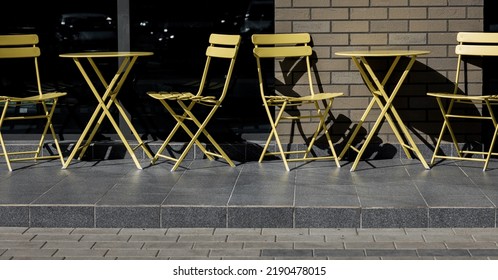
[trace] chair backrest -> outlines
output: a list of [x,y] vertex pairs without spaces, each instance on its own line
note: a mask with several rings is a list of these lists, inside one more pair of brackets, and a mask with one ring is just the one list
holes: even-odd
[[310,45],[311,37],[309,33],[286,33],[282,34],[256,34],[252,35],[252,42],[254,45],[253,53],[256,59],[258,70],[258,75],[260,83],[261,94],[263,94],[263,84],[262,86],[263,79],[260,59],[267,58],[304,58],[306,63],[306,68],[309,87],[311,95],[314,95],[313,82],[311,72],[310,58],[313,52]]
[[36,75],[37,89],[39,95],[42,95],[42,90],[38,62],[38,58],[40,55],[40,50],[37,46],[39,39],[36,34],[22,34],[18,35],[0,35],[0,59],[32,58],[34,62],[34,67]]
[[218,99],[222,101],[226,95],[227,92],[230,85],[231,78],[233,71],[241,40],[241,35],[215,34],[215,33],[210,35],[209,40],[209,45],[206,51],[206,57],[207,57],[199,89],[197,95],[201,95],[205,87],[211,62],[213,58],[226,59],[230,59],[229,67],[225,76],[225,81],[223,89],[221,95]]
[[458,44],[455,48],[455,52],[458,57],[454,94],[458,91],[458,87],[460,76],[463,56],[498,56],[498,33],[480,32],[459,32],[457,35],[457,40]]

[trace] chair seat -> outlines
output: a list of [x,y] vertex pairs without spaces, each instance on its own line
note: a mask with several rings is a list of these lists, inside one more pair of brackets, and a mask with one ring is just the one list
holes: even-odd
[[39,101],[39,102],[58,98],[67,95],[67,93],[65,92],[52,92],[48,93],[44,93],[40,95],[31,96],[25,97],[20,97],[4,96],[0,96],[0,101],[7,101],[7,100],[11,102],[27,102],[27,101],[31,102],[35,102]]
[[265,96],[269,102],[277,103],[278,102],[302,102],[315,101],[326,100],[332,98],[338,97],[343,95],[343,93],[317,93],[312,96],[305,96],[295,97],[279,95],[275,96]]
[[188,92],[148,92],[147,94],[153,98],[159,100],[186,100],[190,99],[194,96],[192,93]]
[[157,99],[158,100],[171,100],[188,101],[197,102],[205,104],[214,104],[217,102],[217,98],[214,96],[205,96],[195,95],[189,92],[181,92],[183,93],[177,92],[148,92],[147,94],[153,98]]
[[447,93],[427,93],[428,97],[429,96],[440,98],[443,98],[459,100],[472,101],[482,101],[487,99],[490,100],[498,101],[498,95],[488,95],[470,96],[461,94]]

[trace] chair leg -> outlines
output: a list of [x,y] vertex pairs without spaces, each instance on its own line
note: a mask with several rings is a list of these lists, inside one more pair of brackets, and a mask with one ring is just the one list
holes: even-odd
[[288,165],[287,159],[285,154],[276,128],[284,112],[287,105],[287,101],[285,101],[281,106],[277,116],[274,120],[267,104],[266,103],[264,104],[269,120],[271,126],[271,130],[264,147],[262,152],[260,156],[259,162],[261,163],[267,151],[269,144],[270,143],[272,138],[275,137],[280,155],[285,167],[287,171],[291,171]]
[[7,167],[9,171],[13,171],[10,161],[10,159],[7,151],[6,146],[3,139],[2,133],[0,131],[0,144],[2,147],[3,155],[5,158],[5,162],[6,160]]
[[[181,106],[185,111],[185,112],[190,118],[198,128],[198,130],[194,136],[191,135],[192,139],[187,147],[190,149],[194,142],[197,142],[203,152],[210,160],[214,160],[213,156],[218,156],[226,160],[230,166],[235,167],[235,165],[233,162],[209,133],[206,129],[206,127],[209,122],[214,115],[214,114],[220,106],[219,102],[215,105],[213,107],[202,123],[198,120],[189,108],[185,106],[186,105],[181,101]],[[205,135],[208,140],[215,148],[217,150],[218,154],[211,153],[204,148],[201,143],[197,140],[201,133]],[[184,152],[185,153],[187,152],[187,148]]]
[[491,118],[494,128],[495,128],[494,131],[492,139],[490,143],[489,150],[486,156],[485,165],[484,163],[483,171],[486,171],[487,168],[491,157],[493,154],[493,150],[498,132],[498,124],[496,120],[495,116],[493,112],[493,109],[491,105],[489,100],[485,100],[487,108]]
[[490,147],[488,152],[486,156],[485,163],[483,167],[483,171],[486,171],[487,168],[491,157],[493,153],[492,154],[493,148],[494,146],[496,141],[496,137],[498,133],[498,125],[495,125],[495,128],[491,143],[490,142]]
[[[315,142],[318,135],[323,128],[324,118],[323,114],[321,112],[319,105],[317,101],[313,102],[313,103],[317,112],[317,116],[319,116],[319,123],[316,129],[311,138],[311,139],[307,144],[307,148],[303,157],[303,159],[306,159],[309,153],[311,153],[312,148]],[[328,130],[324,130],[324,132],[326,131]]]
[[40,143],[38,149],[37,155],[39,155],[43,145],[45,136],[48,131],[46,130],[50,130],[57,152],[58,157],[61,162],[62,165],[64,165],[64,160],[62,151],[56,134],[53,125],[52,121],[56,106],[58,102],[58,99],[54,99],[52,104],[50,110],[47,110],[47,106],[45,102],[41,102],[44,110],[46,114],[46,122],[47,122],[44,129],[42,139],[44,139]]
[[1,130],[1,128],[3,125],[6,114],[8,108],[9,102],[7,99],[5,102],[4,100],[4,106],[0,119],[0,144],[2,148],[3,152],[3,156],[5,157],[6,163],[9,171],[12,171],[12,167],[10,161],[10,160],[6,147]]
[[443,117],[443,123],[435,148],[431,161],[431,166],[434,165],[436,157],[441,157],[436,153],[438,153],[442,140],[442,139],[445,134],[447,128],[449,133],[456,151],[459,157],[462,157],[462,155],[455,135],[449,120],[448,114],[450,114],[453,106],[453,100],[451,100],[447,110],[445,108],[442,100],[438,97],[436,99]]
[[[332,106],[334,100],[332,99],[331,99],[325,109],[323,113],[320,111],[319,107],[318,102],[315,102],[315,106],[316,106],[320,116],[320,120],[319,129],[321,126],[327,139],[328,144],[337,167],[341,167],[330,135],[328,129],[326,125],[326,121],[325,117],[327,116],[329,111]],[[309,148],[310,150],[312,146],[311,143]]]
[[[30,157],[21,157],[11,160],[8,152],[6,146],[3,136],[0,131],[0,144],[2,147],[3,154],[2,154],[5,158],[9,171],[13,171],[11,161],[35,160],[52,159],[58,158],[64,166],[64,161],[62,151],[59,144],[58,139],[56,134],[52,123],[52,119],[57,103],[57,99],[54,99],[52,105],[49,106],[46,101],[41,101],[40,103],[43,109],[44,115],[36,118],[45,120],[45,124],[41,133],[40,138],[37,145],[36,150],[25,152],[15,152],[9,154],[16,154],[20,155],[25,154],[33,155]],[[57,151],[57,155],[51,155],[43,156],[42,153],[43,146],[46,140],[46,136],[49,131],[52,136]],[[5,105],[3,109],[2,114],[0,118],[0,126],[1,128],[5,120],[8,107],[9,103],[5,100]]]
[[[152,160],[154,164],[160,156],[176,162],[170,171],[175,171],[179,166],[195,143],[206,156],[210,160],[214,160],[213,155],[219,156],[223,158],[228,162],[230,166],[234,167],[235,165],[214,139],[207,131],[205,128],[207,124],[214,114],[219,105],[215,106],[207,116],[203,123],[198,120],[192,112],[195,102],[190,103],[188,107],[182,100],[176,100],[184,112],[182,115],[178,115],[168,103],[164,100],[160,100],[160,101],[166,109],[173,117],[177,122],[175,126],[163,143]],[[180,127],[182,127],[187,134],[191,137],[191,139],[180,156],[177,158],[162,155],[164,150],[170,142]],[[201,133],[205,135],[218,152],[219,155],[209,152],[198,139]],[[197,132],[194,134],[183,121],[187,119],[193,121],[198,128]]]
[[185,112],[182,116],[177,115],[177,114],[165,100],[159,100],[161,103],[175,120],[176,120],[176,124],[162,144],[151,161],[152,164],[156,164],[155,163],[161,155],[162,156],[168,159],[176,161],[176,159],[175,158],[162,155],[162,154],[164,150],[168,145],[180,127],[181,127],[186,131],[189,136],[194,136],[191,132],[186,126],[183,121],[184,121],[186,117],[186,116]]

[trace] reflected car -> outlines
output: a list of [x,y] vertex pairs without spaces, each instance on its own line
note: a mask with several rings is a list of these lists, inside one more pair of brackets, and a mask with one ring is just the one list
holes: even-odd
[[103,50],[115,50],[117,46],[117,33],[115,21],[109,16],[105,14],[95,13],[67,13],[61,15],[58,23],[56,27],[56,39],[61,49],[60,51],[80,51]]

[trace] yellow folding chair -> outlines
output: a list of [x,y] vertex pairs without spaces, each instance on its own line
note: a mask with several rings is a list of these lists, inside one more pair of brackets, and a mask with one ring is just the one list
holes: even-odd
[[[33,80],[35,81],[37,94],[26,96],[15,96],[11,93],[0,92],[0,105],[3,107],[0,119],[0,143],[3,152],[0,155],[5,158],[9,171],[12,171],[12,167],[11,162],[18,161],[49,159],[55,159],[59,158],[62,164],[64,163],[63,156],[52,123],[52,117],[57,104],[58,98],[66,95],[66,92],[43,92],[39,70],[38,58],[40,55],[40,50],[37,46],[39,39],[36,34],[28,34],[26,35],[0,35],[0,59],[18,59],[19,65],[27,65],[25,61],[31,59],[33,64],[23,72],[27,75],[33,75]],[[35,150],[29,151],[8,151],[1,131],[7,130],[5,123],[13,121],[27,121],[41,119],[45,121],[44,127],[41,133],[41,137]],[[53,138],[53,142],[57,150],[57,154],[51,155],[42,155],[42,150],[45,143],[46,134],[49,130]],[[26,112],[26,106],[30,104],[40,108],[36,113]]]
[[[333,159],[338,167],[340,166],[327,126],[326,119],[329,115],[334,99],[344,94],[342,93],[315,93],[313,83],[311,69],[310,58],[313,52],[310,45],[311,37],[308,33],[289,33],[285,34],[254,34],[251,41],[254,45],[253,53],[256,59],[258,71],[259,86],[262,100],[271,126],[271,130],[260,157],[259,162],[262,162],[265,156],[272,156],[279,155],[281,158],[287,171],[290,170],[288,162],[293,161],[307,161],[323,159]],[[263,73],[262,60],[291,60],[293,65],[287,68],[292,69],[300,63],[304,61],[306,66],[303,70],[297,68],[296,72],[302,71],[302,74],[307,76],[307,83],[309,87],[309,93],[304,95],[294,96],[285,95],[284,93],[270,93],[266,92],[267,86]],[[306,150],[284,150],[277,128],[284,120],[289,120],[292,122],[299,121],[302,119],[319,119],[318,124],[313,134],[310,139],[305,141],[307,145]],[[320,156],[313,154],[313,147],[316,142],[318,135],[322,132],[326,136],[330,150],[332,155]],[[274,137],[278,148],[278,152],[268,152],[269,145]],[[311,112],[308,114],[301,114],[295,111],[302,106]],[[275,117],[270,108],[271,106],[276,108]],[[297,81],[293,81],[291,86],[297,85]],[[303,156],[289,157],[291,155],[301,155]],[[298,75],[292,76],[292,81]]]
[[[209,133],[206,128],[209,122],[224,100],[230,85],[232,74],[240,44],[241,39],[240,35],[215,34],[211,34],[209,38],[209,45],[206,51],[206,60],[202,76],[197,93],[185,92],[147,92],[148,95],[160,101],[177,122],[172,130],[156,153],[152,160],[152,165],[160,158],[164,158],[176,162],[170,171],[175,171],[179,166],[195,143],[208,159],[214,160],[214,157],[223,158],[230,166],[234,167],[235,165],[229,157]],[[228,62],[228,69],[224,77],[224,84],[219,95],[204,95],[208,84],[209,70],[212,69],[214,64],[223,65],[223,61]],[[179,157],[177,158],[162,153],[175,135],[181,126],[191,139]],[[193,111],[195,105],[199,105],[211,108],[203,120],[196,116]],[[207,146],[203,146],[199,139],[202,133],[217,151],[208,151]],[[193,132],[190,129],[185,123],[187,120],[192,122],[197,127],[197,131]],[[167,102],[176,102],[181,108],[179,112]]]
[[[484,162],[483,172],[487,169],[491,156],[498,154],[492,152],[498,130],[498,125],[493,110],[492,106],[497,104],[498,99],[498,95],[469,95],[469,92],[459,93],[459,87],[465,67],[463,66],[465,57],[475,57],[498,56],[498,33],[466,32],[461,32],[457,34],[457,40],[458,44],[455,49],[457,56],[457,66],[453,92],[430,92],[426,95],[435,97],[440,108],[444,121],[435,148],[430,165],[434,165],[436,159],[446,159],[476,161]],[[493,132],[490,145],[488,150],[483,149],[478,151],[467,148],[458,142],[451,121],[456,119],[479,120],[486,120],[492,122]],[[440,147],[443,136],[447,134],[446,129],[450,136],[457,154],[456,156],[451,156],[439,153]],[[456,108],[457,103],[469,104],[478,107],[485,107],[489,113],[489,117],[481,112],[477,113],[473,112],[472,113]]]

